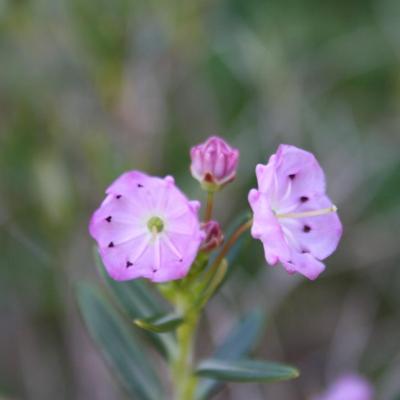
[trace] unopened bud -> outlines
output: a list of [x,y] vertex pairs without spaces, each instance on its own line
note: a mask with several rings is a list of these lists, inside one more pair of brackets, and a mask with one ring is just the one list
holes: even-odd
[[203,143],[193,147],[191,150],[191,172],[194,178],[198,180],[204,189],[211,192],[218,190],[223,186],[235,178],[239,159],[239,151],[231,147],[221,138],[213,136]]
[[209,252],[220,246],[224,239],[222,231],[218,222],[213,220],[212,220],[202,224],[201,229],[205,232],[205,237],[199,249],[206,252]]

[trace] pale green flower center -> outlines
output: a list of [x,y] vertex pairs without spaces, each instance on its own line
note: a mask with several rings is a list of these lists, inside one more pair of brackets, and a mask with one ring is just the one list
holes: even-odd
[[148,228],[151,233],[158,233],[162,232],[165,226],[164,222],[161,218],[157,216],[153,216],[148,220],[147,225]]

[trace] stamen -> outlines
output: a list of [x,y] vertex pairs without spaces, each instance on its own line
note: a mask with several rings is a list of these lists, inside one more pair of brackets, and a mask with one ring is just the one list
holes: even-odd
[[164,242],[171,251],[172,253],[176,255],[179,261],[183,260],[182,259],[182,255],[176,247],[172,242],[166,234],[163,238]]
[[161,262],[161,256],[160,241],[159,237],[156,237],[154,247],[154,263],[155,265],[153,269],[153,272],[155,272],[160,268]]
[[331,213],[332,212],[336,212],[338,208],[334,205],[330,206],[332,207],[324,208],[319,210],[315,210],[296,213],[290,213],[276,214],[277,219],[278,218],[301,218],[319,216]]
[[158,230],[156,226],[153,226],[151,230],[152,236],[152,240],[155,241],[159,232],[158,231]]

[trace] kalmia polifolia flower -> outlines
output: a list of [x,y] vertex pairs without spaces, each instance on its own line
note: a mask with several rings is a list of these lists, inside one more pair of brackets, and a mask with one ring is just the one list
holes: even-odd
[[207,141],[192,148],[190,153],[191,157],[191,172],[194,178],[198,180],[206,191],[216,191],[226,184],[232,181],[235,177],[239,159],[239,151],[236,149],[231,147],[223,139],[216,136],[211,136]]
[[200,250],[207,252],[209,252],[215,249],[220,246],[224,239],[224,235],[223,234],[220,226],[218,222],[213,220],[211,220],[202,224],[201,227],[205,234],[205,236],[200,246]]
[[107,190],[105,199],[99,208],[92,217],[89,229],[92,236],[97,242],[100,254],[108,273],[113,279],[121,281],[143,277],[155,282],[163,282],[183,278],[187,273],[196,256],[204,234],[201,230],[198,215],[198,211],[200,204],[196,201],[189,201],[186,197],[175,185],[172,177],[161,178],[149,176],[136,170],[122,174]]
[[319,396],[318,396],[312,400],[373,400],[374,392],[373,388],[369,382],[364,378],[356,374],[348,374],[339,378],[330,386],[326,392]]
[[254,214],[251,232],[252,236],[262,241],[267,262],[273,266],[280,261],[289,273],[297,272],[311,279],[315,279],[326,268],[321,261],[327,257],[336,249],[342,233],[341,223],[336,212],[336,208],[325,194],[325,177],[320,165],[312,154],[304,150],[288,145],[280,145],[276,154],[271,156],[267,165],[257,164],[256,171],[258,189],[252,189],[249,194],[249,201]]

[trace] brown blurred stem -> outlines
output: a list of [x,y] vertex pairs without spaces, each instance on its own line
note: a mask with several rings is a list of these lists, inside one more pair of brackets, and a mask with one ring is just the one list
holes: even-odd
[[236,242],[242,234],[252,227],[253,219],[250,219],[236,229],[224,245],[209,270],[209,276],[213,276],[216,270],[219,266],[230,249]]

